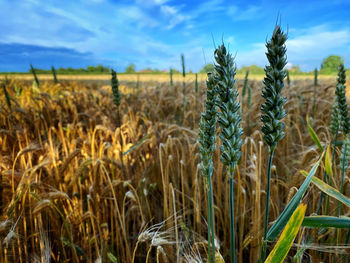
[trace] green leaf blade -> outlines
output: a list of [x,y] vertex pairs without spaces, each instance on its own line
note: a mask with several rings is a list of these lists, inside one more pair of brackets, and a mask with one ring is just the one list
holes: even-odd
[[283,262],[289,251],[303,221],[307,205],[302,203],[301,203],[293,213],[285,227],[278,241],[266,260],[265,263],[279,263]]
[[320,150],[323,151],[323,148],[318,137],[316,133],[313,129],[309,121],[309,117],[307,117],[307,127],[311,138]]
[[299,189],[287,205],[276,221],[268,231],[266,239],[269,241],[274,241],[287,223],[295,210],[297,208],[301,201],[303,196],[307,189],[312,179],[316,172],[323,157],[324,153],[322,155],[315,165],[313,166],[308,175]]
[[332,164],[332,162],[331,159],[332,161],[330,146],[329,144],[326,151],[325,162],[325,167],[326,173],[332,177],[333,177]]
[[[336,199],[345,205],[349,207],[350,207],[350,199],[344,195],[342,194],[336,189],[332,187],[318,178],[317,177],[313,177],[311,181],[317,188],[328,195]],[[305,176],[305,171],[301,173]]]
[[316,228],[327,228],[325,227],[332,228],[350,228],[350,218],[348,217],[344,217],[324,216],[307,216],[309,217],[305,217],[302,223],[302,226]]

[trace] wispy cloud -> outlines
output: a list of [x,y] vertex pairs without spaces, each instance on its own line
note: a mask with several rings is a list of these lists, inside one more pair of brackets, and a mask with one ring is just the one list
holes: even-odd
[[319,26],[308,29],[303,35],[299,35],[292,38],[288,41],[288,46],[289,52],[295,56],[306,54],[313,56],[318,55],[322,53],[326,54],[330,52],[336,52],[338,48],[344,47],[346,45],[350,44],[350,33],[348,29],[334,30],[333,31],[329,29],[325,26]]
[[253,5],[251,5],[246,8],[242,9],[235,5],[232,5],[227,8],[227,14],[233,21],[237,21],[254,20],[262,15],[261,11],[262,7]]

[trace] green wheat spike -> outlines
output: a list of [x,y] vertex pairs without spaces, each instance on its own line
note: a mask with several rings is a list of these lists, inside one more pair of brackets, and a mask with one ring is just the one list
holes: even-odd
[[234,215],[234,197],[233,178],[236,164],[239,160],[241,155],[241,146],[243,142],[241,138],[243,131],[240,125],[241,118],[239,113],[240,109],[239,101],[237,101],[238,91],[234,88],[236,69],[232,55],[227,50],[223,43],[222,45],[215,50],[214,55],[216,62],[215,69],[216,73],[214,77],[218,94],[217,105],[220,110],[218,114],[218,122],[222,132],[218,135],[222,143],[220,147],[221,154],[220,159],[222,163],[226,166],[229,179],[230,193],[229,201],[230,213],[230,253],[231,263],[235,261],[235,238]]
[[336,87],[335,91],[336,97],[336,102],[338,110],[340,124],[340,128],[343,132],[344,134],[348,134],[350,130],[350,121],[348,113],[348,106],[346,100],[345,88],[346,78],[346,74],[345,69],[343,64],[340,64],[338,70],[338,75]]
[[274,152],[278,142],[285,136],[284,129],[285,124],[281,120],[287,115],[283,105],[286,103],[286,98],[281,96],[281,92],[284,86],[284,79],[287,73],[284,68],[287,63],[286,50],[285,43],[287,39],[287,35],[282,31],[279,25],[276,25],[271,38],[266,44],[267,50],[266,56],[269,62],[269,65],[265,67],[265,71],[266,75],[263,82],[264,84],[264,88],[262,92],[262,96],[265,100],[265,103],[261,107],[262,114],[261,117],[262,125],[261,130],[263,133],[263,139],[268,146],[269,152],[268,174],[266,190],[265,213],[265,217],[263,245],[259,262],[265,261],[267,245],[266,237],[267,235],[269,212],[271,174],[271,170]]

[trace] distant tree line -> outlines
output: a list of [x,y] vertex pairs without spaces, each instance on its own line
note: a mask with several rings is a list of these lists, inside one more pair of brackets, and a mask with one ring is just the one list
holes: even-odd
[[[344,61],[342,57],[335,55],[331,55],[322,60],[319,72],[321,74],[330,74],[337,73],[339,65],[344,63]],[[243,74],[248,71],[249,71],[250,74],[265,74],[264,69],[265,68],[255,65],[251,65],[249,66],[244,66],[237,70],[238,75],[239,74]],[[288,69],[290,74],[300,75],[301,74],[313,74],[314,70],[308,72],[306,71],[302,71],[298,65],[293,65],[292,67]],[[204,66],[199,72],[200,73],[206,73],[213,72],[214,70],[214,65],[210,63],[205,65]]]
[[[169,73],[170,69],[174,74],[179,74],[182,73],[178,70],[171,68],[168,70],[162,70],[155,68],[153,69],[149,67],[146,68],[138,71],[136,71],[135,66],[135,65],[131,63],[126,67],[125,72],[126,74],[143,73],[152,73],[156,74],[163,73]],[[189,70],[188,73],[193,73],[192,70]]]
[[[70,67],[66,68],[61,67],[56,69],[56,73],[61,74],[79,74],[90,73],[94,74],[103,73],[111,73],[111,68],[106,66],[100,65],[96,66],[88,66],[85,68],[74,68]],[[319,72],[321,74],[331,74],[336,73],[340,64],[344,62],[343,58],[339,56],[335,55],[331,55],[322,60]],[[139,73],[152,73],[156,74],[169,72],[171,70],[173,74],[180,74],[181,72],[175,69],[163,70],[155,69],[148,67],[137,72],[134,64],[129,64],[126,68],[124,73],[130,74]],[[237,70],[237,74],[245,74],[248,70],[250,74],[265,74],[263,67],[255,65],[248,66],[244,66]],[[288,70],[291,75],[308,74],[313,74],[313,70],[309,72],[302,71],[298,65],[295,65],[288,69]],[[202,67],[199,72],[205,74],[214,71],[214,66],[211,62]],[[36,74],[50,74],[52,73],[51,69],[41,69],[35,68]],[[193,73],[191,69],[186,73]],[[29,68],[29,74],[31,71]]]
[[[111,72],[111,68],[105,66],[99,65],[95,66],[88,66],[85,68],[74,68],[70,67],[66,68],[61,67],[56,69],[56,73],[61,74],[72,74],[91,73],[109,73]],[[36,73],[39,74],[50,74],[52,73],[51,69],[47,70],[45,69],[41,69],[35,68]],[[29,69],[29,73],[31,73],[31,69]]]

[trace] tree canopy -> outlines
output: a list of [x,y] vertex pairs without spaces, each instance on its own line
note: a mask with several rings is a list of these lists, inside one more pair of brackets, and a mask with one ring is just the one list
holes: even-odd
[[210,63],[207,64],[203,66],[203,68],[198,72],[201,73],[207,73],[214,72],[214,64]]
[[135,73],[135,65],[131,63],[131,64],[128,65],[125,71],[125,73],[126,73],[130,74]]
[[250,74],[265,74],[265,72],[263,68],[256,65],[252,65],[250,66],[243,66],[239,71],[238,69],[238,73],[246,73],[244,72],[249,71]]
[[320,73],[330,73],[337,72],[338,68],[338,67],[340,64],[344,64],[344,62],[343,58],[337,55],[331,55],[323,59],[321,66]]

